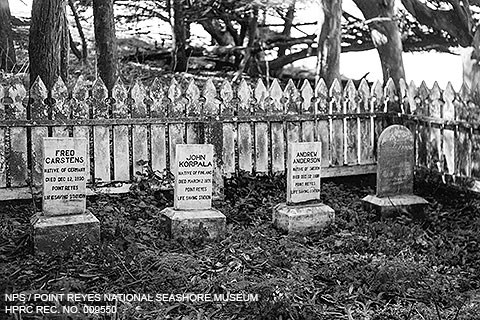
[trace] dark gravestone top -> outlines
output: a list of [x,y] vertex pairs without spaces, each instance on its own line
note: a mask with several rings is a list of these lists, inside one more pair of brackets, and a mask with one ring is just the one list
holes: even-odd
[[413,194],[413,190],[414,150],[414,141],[413,136],[409,129],[400,125],[392,125],[384,130],[381,134],[378,141],[377,181],[377,197],[383,197],[406,194]]

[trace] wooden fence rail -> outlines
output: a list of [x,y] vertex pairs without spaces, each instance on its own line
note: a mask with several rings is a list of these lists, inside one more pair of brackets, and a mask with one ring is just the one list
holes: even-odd
[[469,188],[480,192],[480,98],[479,91],[472,91],[464,85],[460,89],[457,94],[450,83],[442,90],[436,82],[430,90],[423,81],[418,88],[412,82],[408,87],[404,85],[401,91],[401,97],[403,108],[402,120],[415,133],[416,149],[416,166],[441,174],[446,178],[453,180]]
[[149,87],[137,80],[129,89],[119,81],[113,89],[113,98],[107,100],[107,91],[101,79],[90,85],[81,77],[69,88],[59,79],[49,97],[46,88],[40,79],[34,82],[28,92],[20,82],[0,84],[0,199],[26,198],[41,185],[42,138],[49,136],[85,137],[89,140],[88,169],[89,182],[97,185],[107,185],[112,182],[129,182],[135,179],[138,172],[144,171],[146,162],[155,172],[169,169],[174,160],[175,145],[179,143],[210,143],[214,145],[218,174],[228,176],[243,171],[263,174],[284,172],[288,142],[322,141],[323,176],[340,176],[375,172],[376,139],[385,126],[400,119],[415,132],[417,164],[454,177],[480,178],[479,125],[473,97],[465,86],[457,95],[450,84],[444,92],[437,85],[430,91],[424,83],[418,88],[401,82],[400,96],[396,96],[393,81],[389,81],[384,88],[378,81],[371,87],[363,80],[357,89],[351,81],[342,89],[337,81],[329,89],[322,80],[315,89],[306,80],[299,89],[290,80],[283,89],[276,80],[267,88],[261,80],[252,85],[244,81],[237,85],[225,81],[218,83],[209,78],[201,87],[194,81],[173,80],[167,85],[156,78]]

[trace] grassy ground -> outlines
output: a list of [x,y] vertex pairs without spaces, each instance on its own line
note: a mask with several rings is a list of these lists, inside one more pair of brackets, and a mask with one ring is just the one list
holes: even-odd
[[[426,220],[414,220],[404,216],[393,219],[383,219],[361,208],[360,198],[373,192],[374,181],[371,177],[327,180],[323,181],[322,193],[323,201],[337,211],[335,223],[323,232],[304,237],[290,237],[272,228],[270,221],[272,207],[285,199],[285,182],[283,177],[242,177],[227,181],[224,201],[214,203],[228,218],[226,237],[222,241],[210,242],[201,237],[176,241],[166,239],[159,226],[161,209],[172,204],[172,194],[168,192],[148,192],[138,188],[127,195],[88,198],[87,208],[101,220],[102,243],[100,248],[87,248],[68,257],[32,255],[29,219],[40,204],[13,202],[0,204],[0,293],[135,293],[152,294],[215,293],[247,293],[258,295],[258,302],[121,302],[114,304],[118,309],[115,315],[85,316],[81,313],[43,317],[39,314],[4,315],[0,298],[0,318],[21,319],[63,318],[68,319],[180,319],[184,320],[227,319],[416,319],[421,320],[480,319],[480,196],[446,187],[427,177],[419,178],[415,191],[431,202]],[[119,76],[128,86],[138,77],[148,86],[154,77],[164,75],[165,69],[160,65],[120,64]],[[71,78],[77,78],[81,74],[89,81],[95,80],[92,53],[88,65],[82,66],[72,57]],[[18,72],[24,72],[28,65],[25,53],[26,42],[23,38],[22,46],[17,52],[19,56]],[[82,308],[83,300],[71,303]],[[233,74],[222,74],[222,79]]]
[[[166,239],[159,226],[161,209],[172,204],[172,194],[168,192],[146,192],[140,188],[127,195],[97,197],[88,199],[87,208],[101,220],[102,248],[87,248],[68,257],[32,256],[28,222],[33,210],[32,203],[10,203],[0,208],[0,275],[2,292],[45,293],[59,292],[90,293],[140,293],[153,295],[163,293],[248,293],[258,295],[258,302],[190,302],[186,301],[156,302],[117,302],[117,315],[96,315],[98,319],[378,319],[480,319],[480,196],[443,186],[435,181],[417,183],[416,192],[431,202],[426,220],[413,220],[406,216],[385,220],[361,208],[360,198],[373,192],[374,181],[371,177],[325,180],[322,187],[323,201],[336,211],[336,222],[321,233],[300,237],[287,236],[272,228],[270,221],[271,207],[285,199],[285,182],[283,177],[241,177],[227,181],[224,201],[214,203],[227,217],[227,235],[222,241],[210,242],[201,237],[176,241]],[[21,315],[21,319],[34,319],[33,315]],[[73,314],[71,318],[82,318],[81,314]]]

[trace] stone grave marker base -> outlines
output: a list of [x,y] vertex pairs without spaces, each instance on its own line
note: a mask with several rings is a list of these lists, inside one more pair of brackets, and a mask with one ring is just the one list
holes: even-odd
[[32,217],[31,222],[33,228],[34,254],[41,252],[48,254],[63,254],[74,251],[78,251],[87,246],[98,246],[100,243],[100,222],[91,212],[77,215],[57,216],[48,216],[37,214]]
[[324,228],[329,224],[334,221],[335,215],[335,211],[330,207],[321,203],[308,204],[288,205],[285,203],[280,203],[273,208],[272,221],[275,227],[290,234],[305,234],[322,230]]
[[161,213],[163,215],[164,221],[162,220],[163,228],[171,238],[193,238],[203,236],[210,239],[214,239],[223,237],[225,233],[226,223],[226,216],[219,211],[215,209],[187,210],[176,210],[172,207],[169,207],[162,210]]
[[363,205],[366,210],[374,210],[383,217],[394,217],[403,214],[408,214],[414,218],[423,219],[425,216],[425,208],[429,203],[421,197],[414,195],[399,195],[384,197],[378,197],[374,195],[368,195],[362,199]]

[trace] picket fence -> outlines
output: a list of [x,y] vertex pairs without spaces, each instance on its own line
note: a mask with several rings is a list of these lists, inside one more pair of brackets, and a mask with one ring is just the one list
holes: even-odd
[[175,156],[175,145],[181,143],[212,143],[214,147],[219,172],[226,177],[243,171],[255,174],[285,173],[288,142],[322,141],[322,177],[343,176],[376,172],[376,141],[381,131],[390,123],[404,123],[415,133],[417,165],[438,172],[446,177],[466,179],[472,188],[477,188],[480,177],[480,114],[473,95],[464,86],[457,95],[450,84],[443,92],[436,84],[430,91],[423,82],[418,89],[413,83],[401,82],[398,97],[392,80],[384,86],[378,82],[371,86],[363,79],[357,89],[351,80],[342,90],[340,82],[334,82],[329,89],[322,80],[314,89],[306,80],[299,90],[291,79],[283,90],[276,79],[267,88],[261,80],[252,85],[242,80],[239,85],[208,79],[201,87],[193,80],[172,79],[168,85],[156,78],[148,88],[138,80],[128,89],[120,80],[114,87],[111,100],[107,98],[107,89],[100,79],[91,84],[81,77],[68,88],[60,78],[49,95],[42,81],[37,78],[28,92],[22,82],[16,81],[0,84],[0,200],[28,198],[39,193],[42,181],[42,138],[49,136],[87,137],[89,144],[87,173],[91,187],[98,192],[127,191],[129,184],[148,166],[155,172],[169,170]]
[[443,91],[436,82],[430,90],[423,81],[418,89],[413,82],[408,87],[404,86],[401,90],[401,117],[403,122],[415,134],[416,150],[416,163],[417,167],[441,174],[446,182],[453,182],[480,193],[480,89],[470,90],[466,85],[462,85],[458,93],[454,89],[449,82]]

